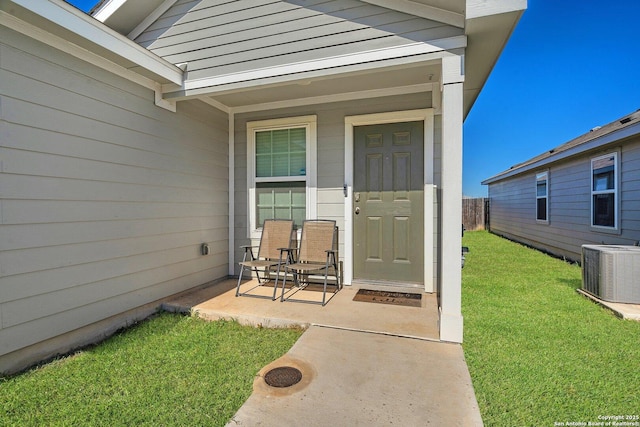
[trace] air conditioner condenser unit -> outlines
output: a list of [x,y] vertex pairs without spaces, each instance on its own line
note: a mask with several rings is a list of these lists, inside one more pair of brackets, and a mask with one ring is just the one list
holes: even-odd
[[634,246],[612,245],[582,245],[582,289],[605,301],[614,302],[640,304],[640,247]]

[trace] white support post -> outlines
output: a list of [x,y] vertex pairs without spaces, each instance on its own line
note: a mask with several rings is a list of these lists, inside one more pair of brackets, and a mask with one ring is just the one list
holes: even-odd
[[234,178],[235,170],[235,116],[233,111],[229,111],[228,114],[228,168],[229,166],[228,179],[229,182],[228,187],[228,208],[229,212],[228,225],[228,239],[229,243],[228,252],[228,272],[229,276],[233,276],[235,273],[235,203],[235,176]]
[[443,70],[442,103],[442,199],[441,254],[441,277],[440,340],[461,343],[463,336],[463,319],[461,311],[461,268],[462,176],[462,140],[463,118],[463,90],[464,72],[462,55],[453,55],[442,59]]

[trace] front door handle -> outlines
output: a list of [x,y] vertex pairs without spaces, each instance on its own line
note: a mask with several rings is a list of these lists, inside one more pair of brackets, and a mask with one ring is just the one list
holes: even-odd
[[355,209],[355,213],[357,216],[360,212],[360,209],[361,208],[357,207]]

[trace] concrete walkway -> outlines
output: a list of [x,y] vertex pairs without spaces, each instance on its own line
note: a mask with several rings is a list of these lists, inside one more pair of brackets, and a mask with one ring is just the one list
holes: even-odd
[[[423,294],[422,307],[408,307],[352,301],[357,287],[345,287],[324,307],[315,305],[248,297],[235,297],[234,281],[227,281],[167,302],[164,307],[170,310],[193,311],[208,319],[231,318],[246,324],[270,326],[302,325],[308,328],[286,355],[264,367],[256,377],[252,394],[231,420],[228,426],[441,426],[482,426],[482,421],[461,346],[438,341],[437,304],[434,295]],[[293,387],[279,388],[268,386],[262,377],[272,368],[286,366],[296,368],[302,372],[302,380]],[[249,289],[256,284],[249,282],[243,288]],[[270,292],[258,288],[251,292]]]

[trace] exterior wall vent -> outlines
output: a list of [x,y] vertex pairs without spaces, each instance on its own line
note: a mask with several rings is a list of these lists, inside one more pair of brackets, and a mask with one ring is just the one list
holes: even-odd
[[582,274],[583,280],[582,289],[605,301],[614,302],[640,304],[640,247],[634,246],[606,245],[582,245]]

